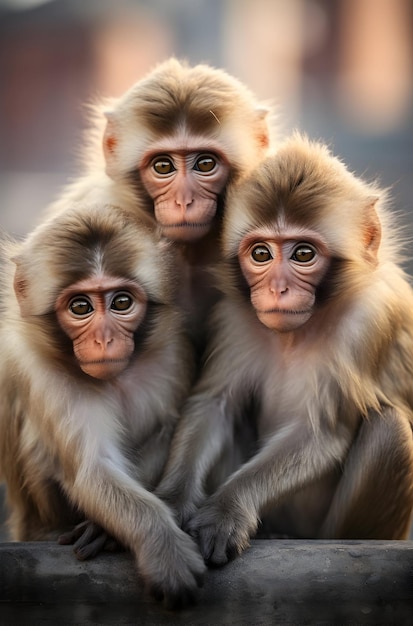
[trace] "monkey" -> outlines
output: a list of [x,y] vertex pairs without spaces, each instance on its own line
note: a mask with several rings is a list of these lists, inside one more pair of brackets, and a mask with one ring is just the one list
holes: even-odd
[[243,83],[223,70],[204,64],[191,66],[172,57],[157,66],[116,100],[96,106],[94,114],[95,120],[85,144],[86,173],[68,187],[49,210],[53,212],[64,210],[74,201],[90,201],[116,204],[135,212],[146,212],[160,228],[164,236],[173,242],[179,251],[180,264],[179,303],[187,313],[187,324],[198,354],[202,354],[205,342],[207,313],[219,295],[209,270],[219,257],[219,239],[226,188],[229,182],[250,171],[272,148],[276,139],[275,111],[268,105],[259,102]]
[[[208,312],[220,295],[209,267],[219,259],[219,240],[226,186],[248,171],[271,150],[275,140],[274,111],[266,104],[260,103],[246,86],[226,72],[203,64],[191,66],[172,57],[153,69],[119,98],[95,106],[94,122],[85,140],[84,153],[84,174],[65,188],[59,198],[49,207],[46,216],[60,214],[76,203],[112,204],[151,221],[175,247],[179,269],[175,283],[177,304],[186,313],[186,328],[195,349],[195,369],[199,372],[206,341]],[[97,552],[87,540],[91,532],[95,538],[96,529],[82,525],[59,539],[64,543],[75,541],[75,550],[79,557],[88,558]]]
[[182,316],[173,299],[175,276],[174,250],[148,224],[118,207],[80,204],[45,220],[22,242],[3,242],[5,273],[2,283],[2,303],[0,374],[0,477],[6,480],[12,540],[41,541],[54,539],[88,517],[133,553],[145,589],[170,607],[191,603],[205,567],[195,542],[178,527],[168,506],[152,493],[160,478],[181,406],[192,384],[192,349],[186,338]]
[[[147,216],[176,249],[179,267],[178,278],[175,284],[177,303],[186,315],[186,327],[195,351],[196,373],[200,370],[208,334],[207,316],[219,296],[211,266],[218,262],[220,251],[218,240],[220,232],[227,185],[249,171],[272,150],[276,142],[275,112],[269,105],[259,102],[245,85],[225,71],[203,64],[191,66],[172,57],[153,69],[118,99],[96,106],[95,122],[85,143],[85,174],[66,188],[60,198],[48,209],[51,214],[62,212],[74,202],[112,203],[139,215]],[[61,539],[64,543],[76,540],[75,546],[85,558],[94,555],[87,546],[89,530],[81,537],[83,525]]]
[[[375,183],[368,183],[352,174],[327,146],[296,133],[282,142],[276,154],[268,157],[252,173],[228,191],[223,227],[221,285],[224,295],[212,314],[211,325],[215,330],[201,377],[185,404],[162,479],[155,493],[175,508],[177,520],[197,541],[206,562],[219,567],[243,551],[261,527],[281,537],[316,539],[406,539],[413,505],[413,292],[401,264],[401,244],[388,204],[388,194]],[[236,467],[220,477],[220,459],[240,456],[233,451],[238,440],[252,437]],[[255,405],[251,424],[244,418],[252,398]]]

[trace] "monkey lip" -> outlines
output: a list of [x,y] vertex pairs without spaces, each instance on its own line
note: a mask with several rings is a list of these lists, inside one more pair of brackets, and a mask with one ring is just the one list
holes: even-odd
[[188,222],[185,221],[181,222],[172,224],[164,225],[164,228],[168,228],[172,229],[179,228],[194,228],[192,229],[201,228],[206,228],[210,226],[210,222],[204,222],[206,223],[198,222]]
[[276,308],[275,308],[267,310],[259,311],[259,313],[264,314],[271,314],[276,313],[274,314],[296,315],[307,315],[312,313],[312,309],[298,310],[284,309]]
[[121,358],[117,359],[113,358],[114,359],[99,359],[80,363],[80,367],[83,372],[93,378],[104,380],[108,380],[114,378],[124,371],[129,363],[129,359]]
[[123,359],[125,358],[121,359],[102,359],[90,361],[84,361],[80,363],[82,367],[83,366],[98,365],[103,364],[124,363],[128,362],[129,359]]
[[211,222],[187,222],[186,221],[177,223],[165,225],[162,226],[165,236],[172,240],[188,242],[200,239],[206,235],[209,231],[211,226]]

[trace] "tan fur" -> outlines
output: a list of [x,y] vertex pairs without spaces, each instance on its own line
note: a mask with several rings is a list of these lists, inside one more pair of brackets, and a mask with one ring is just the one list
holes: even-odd
[[[180,407],[189,390],[193,365],[191,351],[186,342],[180,313],[173,307],[171,286],[176,281],[173,251],[137,219],[115,207],[81,205],[45,222],[19,246],[5,244],[4,258],[6,269],[2,293],[3,311],[0,333],[2,347],[0,361],[0,474],[6,481],[11,512],[10,527],[13,540],[49,540],[87,517],[102,526],[134,554],[140,572],[148,588],[170,603],[184,603],[191,597],[204,568],[201,557],[191,539],[178,528],[168,507],[151,493],[161,474]],[[128,367],[114,379],[103,381],[89,377],[80,370],[70,343],[57,323],[54,306],[60,291],[77,280],[101,272],[134,281],[145,291],[152,316],[139,339],[135,339],[135,354]],[[14,269],[17,277],[18,299],[13,291]]]
[[244,172],[250,171],[259,157],[264,155],[273,139],[273,127],[267,124],[269,109],[262,105],[242,83],[224,71],[205,65],[190,66],[172,58],[158,66],[123,95],[106,113],[109,122],[105,137],[113,135],[116,143],[111,154],[106,156],[107,172],[112,178],[118,178],[133,170],[150,144],[161,137],[171,136],[180,128],[185,128],[193,135],[209,136],[222,143],[222,150],[235,171]]
[[[91,127],[84,140],[83,175],[70,184],[48,211],[54,212],[64,210],[75,201],[105,202],[138,211],[141,202],[130,182],[130,174],[136,171],[143,156],[154,140],[162,136],[169,137],[185,128],[193,134],[208,134],[222,144],[222,149],[234,170],[239,173],[245,173],[251,170],[276,141],[274,115],[267,106],[259,102],[241,82],[222,70],[205,65],[191,66],[172,57],[154,69],[129,89],[122,97],[105,101],[92,107]],[[113,134],[116,147],[103,158],[102,143]]]
[[[222,145],[222,149],[234,172],[241,174],[250,171],[265,154],[275,141],[275,125],[269,108],[256,100],[252,93],[239,81],[222,70],[203,65],[191,66],[172,58],[158,66],[135,84],[119,99],[108,100],[94,106],[89,134],[84,140],[84,173],[70,184],[48,210],[52,214],[68,208],[73,202],[82,201],[120,205],[133,211],[145,210],[151,212],[152,205],[146,206],[147,199],[141,197],[131,183],[130,176],[137,170],[145,152],[159,136],[169,137],[185,128],[190,133],[209,135]],[[108,136],[114,137],[113,149],[108,152],[105,146]]]
[[[193,149],[217,151],[228,168],[230,181],[248,172],[272,149],[275,142],[275,127],[273,112],[255,98],[248,88],[225,71],[205,65],[192,66],[172,58],[156,67],[134,85],[120,98],[96,106],[90,135],[85,139],[84,173],[71,183],[49,209],[49,213],[54,214],[64,211],[75,202],[104,203],[113,204],[135,213],[146,213],[155,222],[154,203],[142,181],[141,172],[151,158],[148,154],[160,143],[166,142],[169,150],[186,148],[190,143]],[[218,241],[225,193],[225,188],[220,192],[209,232],[199,240],[183,240],[176,243],[180,253],[180,277],[178,295],[179,303],[187,313],[187,323],[195,342],[202,352],[205,316],[217,297],[208,267],[220,257]]]
[[[227,265],[221,269],[224,300],[218,304],[212,320],[214,336],[203,376],[186,405],[157,494],[175,506],[179,520],[199,539],[204,558],[218,565],[245,548],[263,519],[263,527],[272,533],[307,538],[399,539],[407,537],[413,503],[413,292],[398,262],[399,258],[397,239],[386,204],[386,198],[379,188],[357,179],[323,146],[296,135],[281,145],[276,155],[267,159],[246,181],[234,187],[228,197],[222,242]],[[306,241],[306,231],[317,232],[325,243],[330,259],[330,272],[310,320],[290,333],[275,333],[259,322],[242,279],[237,257],[241,239],[248,233],[265,228],[278,234],[291,227]],[[235,448],[237,431],[244,428],[252,398],[255,402],[256,447],[205,503],[207,484],[220,469],[219,460]]]

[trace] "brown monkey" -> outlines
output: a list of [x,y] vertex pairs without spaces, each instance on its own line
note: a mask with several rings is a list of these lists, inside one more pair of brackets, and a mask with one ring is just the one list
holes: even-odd
[[130,214],[112,206],[81,206],[46,221],[21,244],[13,246],[3,293],[3,312],[1,326],[0,388],[0,473],[7,482],[11,532],[14,540],[50,540],[86,516],[102,526],[133,553],[147,589],[170,605],[189,602],[204,569],[203,561],[194,543],[176,524],[171,510],[151,492],[157,483],[166,459],[179,408],[191,384],[192,355],[183,333],[181,314],[173,306],[174,260],[170,245]]
[[175,242],[180,251],[181,267],[179,286],[179,301],[188,314],[187,321],[198,349],[202,353],[205,315],[218,296],[208,270],[211,263],[217,260],[219,252],[217,241],[221,223],[225,191],[228,181],[248,172],[268,153],[273,129],[269,121],[269,109],[261,105],[243,84],[225,72],[205,65],[190,66],[173,58],[158,66],[123,95],[104,114],[107,120],[103,138],[104,165],[99,162],[100,149],[88,150],[85,161],[89,164],[86,175],[69,187],[53,207],[54,211],[64,209],[74,201],[85,200],[115,204],[134,211],[146,211],[160,226],[164,235]]
[[[268,158],[255,172],[228,195],[223,234],[225,264],[222,281],[225,297],[218,305],[212,321],[216,331],[202,378],[188,402],[173,442],[171,456],[157,493],[176,507],[180,520],[198,540],[205,559],[218,566],[243,550],[262,520],[272,532],[300,538],[402,539],[407,537],[413,503],[413,292],[398,264],[397,245],[382,191],[355,178],[326,148],[297,135],[283,143],[276,156]],[[251,399],[256,399],[254,408],[256,439],[244,461],[204,503],[207,482],[216,474],[220,458],[234,453],[234,441],[241,430],[241,441],[249,438],[242,430]]]
[[[96,121],[85,150],[85,174],[66,189],[59,200],[51,208],[52,214],[64,211],[75,202],[111,203],[137,214],[148,215],[166,237],[175,242],[180,268],[175,285],[178,305],[186,312],[186,328],[195,347],[198,364],[204,351],[207,314],[219,295],[209,268],[219,257],[218,235],[221,227],[225,190],[228,183],[251,170],[269,151],[274,132],[270,110],[262,105],[242,83],[225,72],[205,65],[190,66],[173,58],[158,66],[110,106],[98,107]],[[75,550],[83,558],[96,552],[88,541],[91,532],[94,538],[96,530],[82,526],[60,540],[72,542],[76,539]],[[102,120],[107,120],[103,136],[99,136]],[[95,142],[103,140],[103,151]]]

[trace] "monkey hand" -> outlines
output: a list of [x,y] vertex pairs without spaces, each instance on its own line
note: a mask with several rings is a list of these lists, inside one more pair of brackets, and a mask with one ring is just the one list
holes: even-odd
[[255,533],[258,523],[257,516],[246,510],[230,498],[220,497],[211,497],[199,510],[188,524],[188,531],[190,535],[197,539],[202,554],[207,564],[214,566],[220,566],[225,564],[230,560],[234,558],[249,546],[249,537]]
[[164,489],[161,484],[154,492],[160,499],[164,501],[173,512],[176,522],[180,528],[186,531],[191,520],[198,510],[200,503],[206,499],[206,496],[202,493],[197,494],[198,498],[186,496],[185,491],[181,489],[179,493],[177,489]]
[[138,568],[143,581],[145,592],[150,595],[156,600],[163,603],[167,609],[179,609],[195,603],[197,588],[202,586],[205,569],[205,565],[200,553],[193,539],[176,526],[162,535],[153,534],[136,554],[138,563]]
[[90,521],[87,520],[75,526],[72,530],[62,534],[58,538],[58,543],[62,545],[73,545],[73,550],[78,560],[86,560],[95,556],[102,550],[109,551],[115,551],[122,547],[116,540],[106,533],[102,527]]
[[196,503],[191,501],[187,501],[178,503],[170,504],[170,508],[172,508],[178,525],[187,533],[191,520],[199,509]]

